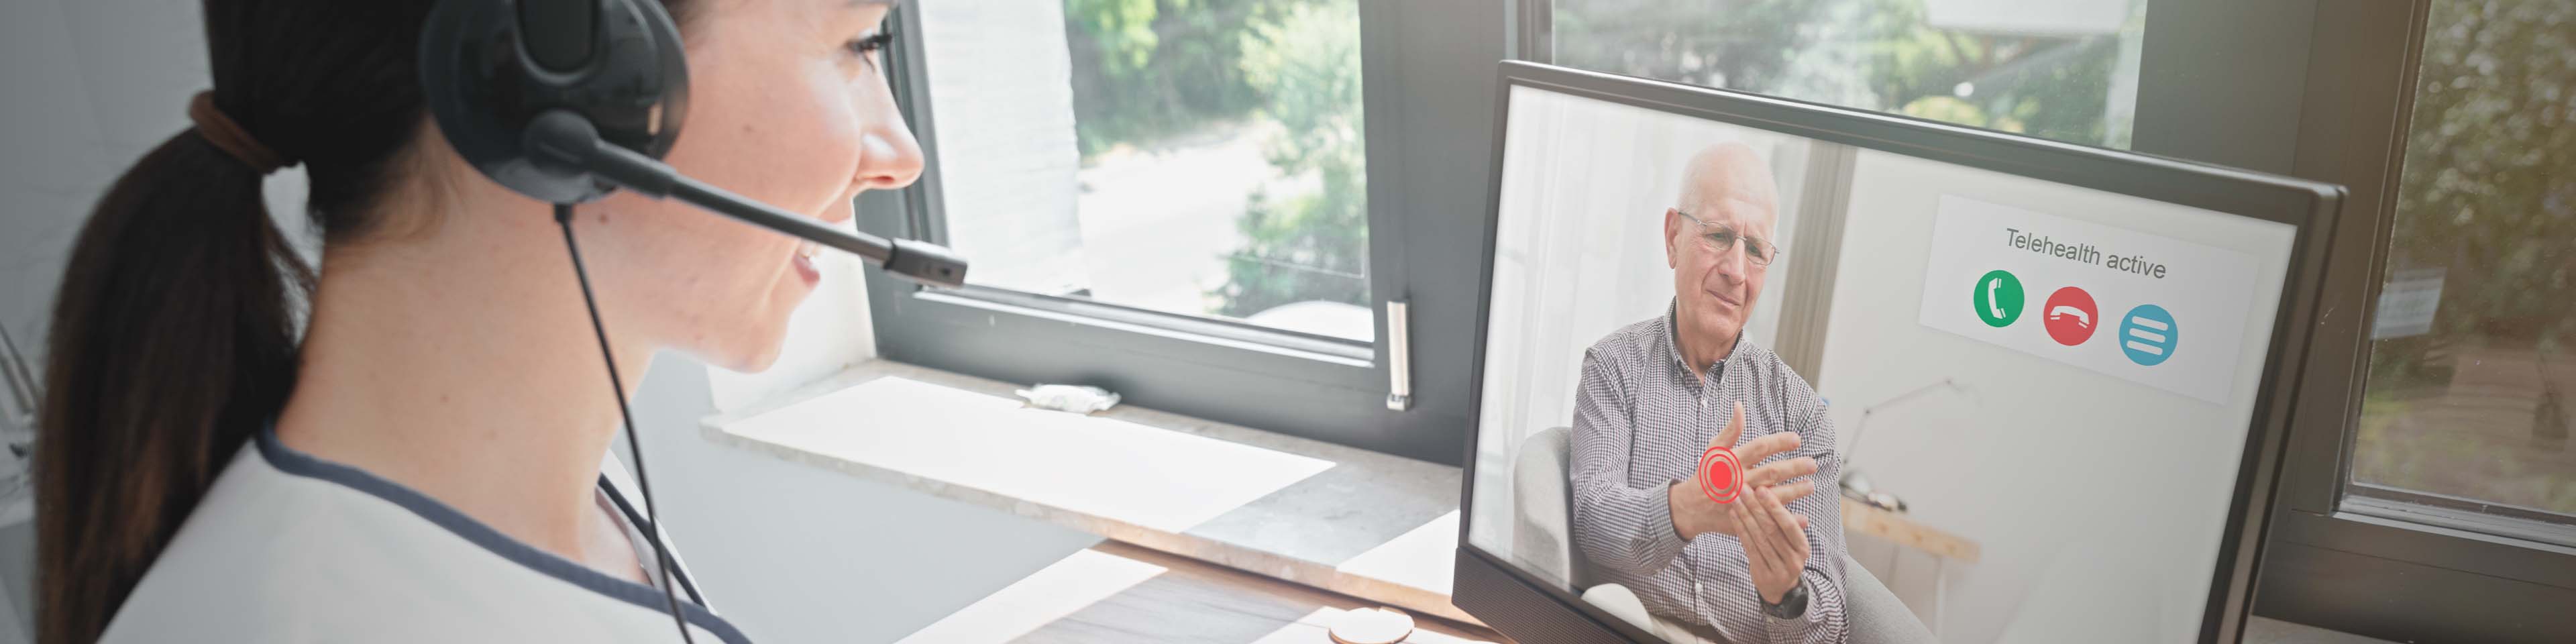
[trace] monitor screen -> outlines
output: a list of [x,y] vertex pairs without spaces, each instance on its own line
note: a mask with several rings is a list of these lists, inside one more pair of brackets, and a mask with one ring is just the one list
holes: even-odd
[[[1838,641],[1860,610],[1874,623],[1904,619],[1946,642],[2170,642],[2208,639],[2241,520],[2272,357],[2305,212],[2255,216],[2094,187],[1925,154],[1948,136],[2006,138],[1982,132],[1924,134],[1913,148],[1823,126],[1729,115],[1723,102],[1687,107],[1526,82],[1506,82],[1465,543],[1581,608],[1671,642]],[[1877,127],[1938,127],[1880,118]],[[1740,404],[1743,428],[1725,437]]]

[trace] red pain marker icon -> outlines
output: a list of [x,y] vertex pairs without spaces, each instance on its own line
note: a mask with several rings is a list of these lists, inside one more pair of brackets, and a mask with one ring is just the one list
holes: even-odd
[[1698,465],[1700,487],[1704,495],[1714,503],[1727,504],[1735,500],[1741,487],[1737,474],[1740,470],[1740,464],[1736,456],[1729,448],[1722,446],[1711,446],[1700,459]]

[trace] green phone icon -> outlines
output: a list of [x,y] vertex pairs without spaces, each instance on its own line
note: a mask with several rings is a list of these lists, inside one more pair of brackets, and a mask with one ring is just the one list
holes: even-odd
[[1972,304],[1976,313],[1983,322],[1992,327],[2004,327],[2017,320],[2023,308],[2024,298],[2023,288],[2017,277],[2005,270],[1993,270],[1983,275],[1978,281],[1972,294]]

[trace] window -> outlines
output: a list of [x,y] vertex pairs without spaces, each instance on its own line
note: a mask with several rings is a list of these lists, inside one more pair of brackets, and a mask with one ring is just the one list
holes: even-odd
[[1508,53],[1505,7],[1488,1],[1366,2],[1358,0],[1012,0],[968,3],[905,3],[893,19],[900,36],[888,59],[889,80],[931,163],[920,182],[905,191],[862,195],[858,220],[869,231],[945,242],[972,260],[966,289],[929,291],[871,274],[867,293],[880,356],[888,359],[1003,381],[1088,384],[1118,392],[1128,404],[1443,463],[1461,461],[1472,346],[1452,330],[1473,324],[1487,192],[1493,63]]
[[[891,359],[1006,381],[1099,384],[1142,406],[1456,465],[1462,457],[1474,348],[1457,329],[1473,328],[1491,179],[1495,60],[1508,56],[1868,109],[2331,181],[2352,189],[2321,260],[2328,286],[2301,374],[2263,558],[2257,613],[2390,639],[2525,641],[2576,628],[2576,546],[2576,448],[2566,445],[2576,407],[2576,193],[2563,178],[2576,169],[2576,8],[2511,0],[2401,0],[2377,3],[2254,3],[2151,0],[1014,0],[904,4],[889,68],[908,117],[934,162],[917,187],[862,196],[859,221],[871,231],[943,240],[975,260],[968,290],[931,292],[871,275],[868,292],[880,353]],[[1805,239],[1830,239],[1828,217],[1799,223]],[[1828,288],[1831,275],[1792,276],[1785,288]],[[1390,327],[1394,302],[1408,303],[1411,333]],[[1804,313],[1782,310],[1782,327],[1818,323]],[[1386,404],[1400,385],[1411,389],[1411,407]]]
[[2327,284],[2299,371],[2301,392],[2285,408],[2291,419],[2260,566],[2256,614],[2397,641],[2561,641],[2576,625],[2576,568],[2576,529],[2566,510],[2571,459],[2546,422],[2567,377],[2554,370],[2570,338],[2571,193],[2547,178],[2570,167],[2567,99],[2576,71],[2570,59],[2570,6],[2509,0],[2406,0],[2382,3],[2157,3],[2149,13],[2136,142],[2141,150],[2332,181],[2349,188],[2320,264]]
[[[1186,316],[1212,317],[1366,343],[1374,338],[1367,264],[1368,236],[1358,8],[1355,0],[1067,0],[1059,16],[1018,6],[926,8],[928,79],[932,96],[1011,97],[933,101],[945,215],[955,249],[975,259],[969,283],[992,288]],[[1030,72],[1055,82],[1024,88]]]
[[[2430,9],[2377,312],[2359,426],[2352,445],[2349,495],[2408,502],[2500,520],[2510,535],[2576,546],[2576,449],[2567,438],[2576,424],[2576,184],[2564,180],[2576,171],[2576,28],[2576,4],[2439,0]],[[2556,525],[2510,532],[2512,523],[2523,521]]]
[[1667,0],[1556,0],[1550,19],[1555,64],[1902,114],[2086,144],[2128,148],[2133,125],[2145,0],[2054,0],[2046,3],[1981,0],[1738,0],[1715,2]]

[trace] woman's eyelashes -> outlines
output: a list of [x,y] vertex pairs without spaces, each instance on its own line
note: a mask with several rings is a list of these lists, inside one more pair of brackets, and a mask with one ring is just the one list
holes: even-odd
[[873,68],[877,63],[879,53],[892,41],[894,35],[889,32],[877,32],[847,41],[844,45],[845,50]]

